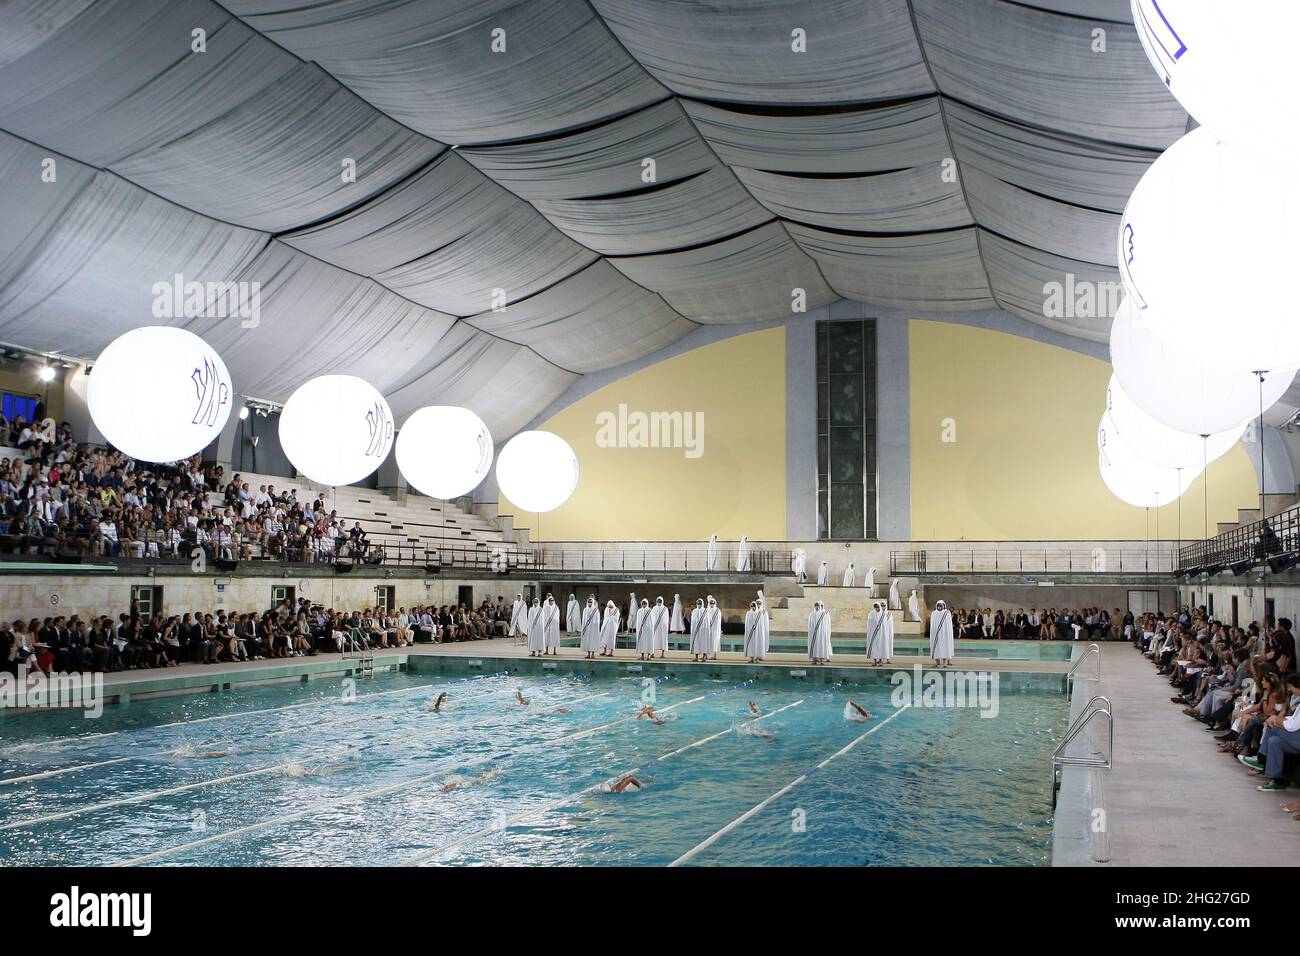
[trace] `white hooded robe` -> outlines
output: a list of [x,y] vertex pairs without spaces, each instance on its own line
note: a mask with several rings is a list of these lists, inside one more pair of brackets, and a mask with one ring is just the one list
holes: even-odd
[[612,600],[607,603],[601,625],[600,636],[600,648],[612,651],[616,649],[618,632],[620,620],[620,613],[618,608]]
[[912,621],[917,622],[921,622],[921,617],[919,601],[916,590],[911,590],[909,597],[909,611]]
[[855,584],[855,571],[853,563],[849,563],[843,575],[842,582],[842,586],[847,587],[853,587]]
[[552,597],[548,597],[542,608],[542,626],[544,634],[544,642],[547,650],[558,649],[560,642],[560,610]]
[[750,554],[750,549],[747,536],[742,536],[739,543],[736,564],[736,572],[749,572],[751,569]]
[[952,615],[943,602],[939,602],[930,619],[929,638],[931,657],[935,660],[950,660],[954,658],[955,652]]
[[535,599],[529,611],[527,634],[529,639],[528,644],[530,653],[539,653],[545,649],[545,643],[542,622],[542,609],[539,601]]
[[670,632],[675,633],[684,633],[686,629],[681,600],[679,594],[674,594],[674,597],[669,627]]
[[828,578],[828,566],[826,561],[822,561],[819,566],[817,577],[817,587],[826,586]]
[[635,628],[636,638],[636,652],[647,655],[653,652],[653,631],[651,626],[650,609],[647,600],[643,599],[637,611]]
[[593,653],[599,651],[601,644],[600,612],[593,597],[589,597],[588,601],[582,613],[581,624],[581,641],[580,646],[582,651]]
[[650,610],[650,623],[652,634],[652,648],[654,652],[666,651],[668,647],[669,621],[670,615],[669,609],[665,605],[662,597],[656,599],[656,603]]
[[581,608],[574,594],[571,594],[566,607],[565,625],[566,629],[566,633],[571,635],[580,633],[583,617]]
[[808,633],[808,649],[809,657],[814,660],[829,660],[832,656],[830,613],[822,602],[816,602],[813,611],[809,614]]
[[527,626],[528,608],[522,597],[522,593],[517,593],[512,609],[510,625],[510,636],[518,638],[527,637]]
[[706,571],[711,572],[718,570],[718,544],[717,535],[713,534],[710,538],[707,544],[706,559]]
[[878,601],[873,607],[867,622],[867,640],[866,659],[871,660],[891,660],[893,653],[894,629],[892,614]]
[[705,607],[702,600],[697,599],[696,606],[691,612],[690,621],[691,651],[693,655],[707,655],[711,648],[711,638],[707,629],[704,625]]
[[891,579],[889,590],[888,605],[890,609],[896,609],[901,610],[902,606],[898,588],[898,579]]

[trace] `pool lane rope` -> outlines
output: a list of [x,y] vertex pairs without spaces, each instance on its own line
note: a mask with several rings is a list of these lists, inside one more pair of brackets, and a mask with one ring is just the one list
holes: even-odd
[[[339,703],[340,699],[335,696],[278,707],[234,712],[131,729],[140,734],[178,726],[185,726],[237,718],[284,712],[310,707]],[[490,674],[476,675],[447,682],[436,682],[432,684],[362,694],[353,699],[354,703],[376,697],[382,697],[445,686],[496,679],[503,679],[509,676],[509,672],[503,671]],[[16,744],[0,750],[0,757],[25,750],[48,746],[50,741],[42,740],[28,743]],[[69,744],[80,744],[108,737],[122,735],[131,731],[112,731],[73,738]]]
[[[457,839],[433,849],[421,852],[397,865],[403,867],[415,866],[443,855],[449,851],[517,825],[541,814],[548,813],[580,800],[584,797],[602,792],[606,786],[610,786],[628,776],[642,772],[643,768],[637,767],[611,777],[599,784],[583,788],[563,798],[551,802]],[[654,763],[658,763],[734,732],[734,725],[729,725],[726,729],[707,736],[656,758]],[[754,723],[802,704],[805,700],[801,699],[753,719]]]
[[[512,751],[507,751],[451,767],[441,766],[435,771],[377,789],[317,802],[298,812],[273,818],[109,865],[116,867],[134,866],[231,838],[298,821],[322,810],[387,795],[427,783],[442,777],[449,771],[460,771],[512,757],[557,744],[592,736],[616,725],[635,719],[635,715],[629,715],[600,725],[552,739],[542,740]],[[743,688],[755,682],[751,679],[733,687],[715,691],[663,708],[660,712],[666,713],[728,691]],[[669,678],[665,677],[655,681],[659,683]]]
[[[0,786],[29,782],[126,762],[173,755],[181,756],[176,752],[186,745],[181,744],[175,747],[86,763],[72,765],[0,779]],[[342,726],[375,718],[374,713],[340,720],[313,721],[270,732],[239,735],[239,741],[266,739],[305,730]],[[350,708],[366,699],[400,693],[408,693],[414,690],[432,690],[467,682],[462,679],[444,684],[422,685],[418,688],[406,688],[363,695],[345,705]],[[285,708],[279,708],[266,711],[246,712],[196,720],[191,723],[201,723],[209,720],[274,712]],[[341,701],[324,700],[289,706],[294,708]],[[498,678],[508,676],[505,671],[495,675],[484,675],[469,680],[480,681],[489,677]],[[178,726],[178,722],[139,729],[144,732],[164,727]],[[214,746],[221,742],[221,738],[200,743],[198,746]]]
[[[383,747],[392,746],[445,735],[445,730],[407,736],[405,727],[388,737],[374,743],[358,746],[345,746],[322,752],[302,755],[293,760],[159,790],[30,818],[0,824],[0,832],[15,829],[22,829],[40,824],[148,801],[247,778],[282,771],[300,763],[304,759],[322,759],[345,758]],[[604,695],[596,694],[572,700],[557,700],[557,704],[575,703]],[[536,711],[522,715],[526,717],[544,716]]]
[[801,784],[836,759],[850,751],[867,737],[873,734],[910,708],[906,703],[889,716],[856,738],[840,750],[831,755],[763,801],[670,863],[668,867],[676,867],[688,862],[715,843],[720,839],[769,806],[775,801]]

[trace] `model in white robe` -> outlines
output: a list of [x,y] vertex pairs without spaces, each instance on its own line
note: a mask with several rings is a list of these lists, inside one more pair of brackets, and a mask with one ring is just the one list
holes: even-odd
[[702,623],[708,634],[711,659],[716,659],[720,650],[722,627],[722,619],[721,610],[718,606],[714,597],[710,594],[706,600],[705,612],[702,619]]
[[670,613],[661,596],[650,610],[652,641],[652,652],[658,652],[661,657],[665,656],[668,644]]
[[755,624],[755,632],[758,654],[757,660],[763,660],[768,652],[770,639],[770,617],[763,593],[760,589],[756,606],[757,614]]
[[739,542],[736,563],[736,572],[749,572],[751,569],[750,554],[750,548],[747,536],[742,536]]
[[921,617],[919,601],[916,590],[914,589],[910,591],[909,600],[909,611],[912,621],[917,622],[921,622]]
[[898,578],[891,579],[889,590],[888,605],[890,609],[902,610],[902,606],[898,586]]
[[952,663],[955,651],[952,614],[947,608],[945,602],[938,601],[930,618],[929,637],[931,656],[936,664],[941,666]]
[[649,601],[643,598],[637,611],[635,628],[636,638],[636,649],[640,659],[645,660],[653,651],[653,630],[651,626]]
[[815,603],[813,611],[809,614],[808,633],[808,652],[812,663],[826,663],[831,659],[832,655],[830,612],[826,608],[824,603],[819,601]]
[[566,607],[565,624],[566,633],[570,635],[580,634],[583,616],[581,608],[577,600],[576,595],[571,593]]
[[601,647],[601,631],[600,612],[593,595],[589,597],[582,613],[580,634],[581,638],[580,647],[586,654],[588,658],[592,658]]
[[631,592],[630,595],[628,615],[625,622],[628,633],[635,633],[637,620],[638,603],[635,592]]
[[892,660],[894,633],[893,619],[888,609],[879,602],[873,602],[873,609],[868,618],[867,625],[867,639],[866,658],[873,663],[888,663]]
[[674,597],[669,626],[670,633],[684,633],[686,629],[681,599],[679,594],[674,594]]
[[817,586],[822,587],[827,586],[828,576],[828,565],[826,561],[822,561],[819,566],[817,577]]
[[864,578],[863,585],[869,592],[874,590],[876,568],[871,567]]
[[549,594],[542,606],[542,627],[544,634],[544,642],[546,653],[557,657],[560,644],[560,610],[553,597]]
[[609,600],[606,605],[601,625],[600,638],[601,656],[613,656],[617,646],[617,638],[621,616],[618,608],[613,601]]
[[542,608],[539,600],[535,598],[529,611],[527,631],[530,656],[536,656],[545,650],[544,634],[542,624]]
[[528,607],[522,596],[522,593],[518,593],[512,607],[510,626],[510,635],[517,639],[525,639],[527,635],[527,627]]
[[705,570],[709,572],[717,571],[719,567],[718,560],[719,554],[717,534],[713,534],[710,538],[707,544],[706,557],[706,566]]
[[843,575],[842,582],[842,586],[847,587],[853,587],[855,583],[855,571],[854,564],[850,561]]
[[806,551],[802,549],[795,549],[792,553],[792,571],[797,579],[798,583],[803,583],[806,577]]
[[711,637],[704,625],[705,605],[703,599],[697,599],[695,608],[691,611],[690,620],[691,651],[695,660],[699,661],[710,653],[711,643]]
[[758,614],[757,607],[757,602],[751,602],[745,615],[744,623],[743,653],[748,663],[754,663],[757,659],[757,646],[755,628]]

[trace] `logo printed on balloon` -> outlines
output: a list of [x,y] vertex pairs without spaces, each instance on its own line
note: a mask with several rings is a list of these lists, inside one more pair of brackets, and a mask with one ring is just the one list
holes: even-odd
[[1159,65],[1159,71],[1166,86],[1171,86],[1171,75],[1178,62],[1187,51],[1187,47],[1163,11],[1158,0],[1144,0],[1154,13],[1158,24],[1144,7],[1143,0],[1137,0],[1133,6],[1135,25],[1146,48],[1151,54],[1153,65]]
[[220,371],[210,358],[204,355],[202,368],[196,367],[191,375],[196,391],[197,404],[192,423],[211,427],[217,420],[221,407],[229,403],[229,388],[226,382],[222,380]]
[[1145,310],[1147,305],[1140,292],[1138,282],[1134,276],[1131,268],[1135,258],[1135,231],[1131,223],[1125,222],[1121,232],[1121,248],[1122,252],[1120,264],[1121,277],[1139,310]]
[[376,402],[371,410],[366,413],[366,421],[370,436],[370,440],[365,453],[368,457],[386,456],[393,433],[394,423],[386,408],[381,403]]

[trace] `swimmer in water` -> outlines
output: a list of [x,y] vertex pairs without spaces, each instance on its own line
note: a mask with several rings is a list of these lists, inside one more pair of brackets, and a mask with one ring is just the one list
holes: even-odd
[[858,716],[850,716],[850,719],[861,721],[872,719],[872,715],[857,703],[850,700],[846,703],[855,711]]
[[639,711],[636,716],[636,720],[647,718],[656,724],[662,724],[666,722],[657,715],[652,705],[647,705]]
[[607,783],[602,785],[601,791],[605,793],[621,793],[625,791],[629,788],[634,788],[639,791],[646,785],[633,774],[629,773],[624,776],[616,782],[612,784]]
[[745,714],[745,718],[751,720],[761,716],[765,713],[751,700],[748,704],[749,713]]
[[203,758],[222,758],[230,755],[229,751],[204,751],[194,755]]
[[447,695],[446,692],[442,692],[436,700],[431,706],[434,712],[440,713],[442,706],[447,699]]
[[516,693],[517,703],[522,706],[529,706],[530,702],[522,694],[521,690],[517,690]]
[[567,708],[561,707],[549,712],[555,714],[569,714],[573,712]]
[[492,778],[496,772],[494,768],[488,768],[478,774],[467,778],[456,774],[451,775],[441,786],[444,792],[463,788]]

